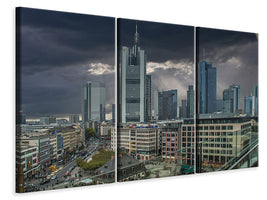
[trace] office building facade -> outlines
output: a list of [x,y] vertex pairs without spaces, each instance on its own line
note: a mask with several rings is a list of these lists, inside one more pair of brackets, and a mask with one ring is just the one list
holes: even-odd
[[208,113],[212,113],[216,112],[217,96],[217,68],[213,67],[211,62],[207,62],[203,60],[203,61],[200,62],[199,67],[199,113],[202,114]]
[[251,89],[251,96],[254,96],[255,101],[254,102],[254,109],[255,107],[254,114],[256,116],[258,116],[258,86],[252,86]]
[[82,118],[83,122],[94,121],[100,122],[105,121],[105,87],[104,83],[98,83],[87,82],[87,83],[82,85]]
[[180,156],[179,147],[179,133],[181,128],[181,124],[183,123],[172,122],[168,122],[162,127],[161,132],[161,155],[163,160],[167,161],[171,161],[178,162],[179,156]]
[[79,115],[72,114],[74,115],[69,115],[69,123],[78,123],[79,121]]
[[146,112],[150,109],[146,109],[147,102],[146,99],[146,92],[147,88],[146,85],[149,80],[146,75],[146,56],[145,51],[140,48],[139,43],[139,35],[137,31],[137,26],[135,35],[134,46],[130,48],[123,46],[121,50],[120,83],[120,115],[119,119],[121,123],[132,122],[146,122]]
[[[159,154],[160,146],[160,131],[161,131],[158,125],[156,124],[138,124],[130,125],[132,124],[127,124],[120,128],[117,139],[118,151],[125,151],[138,159],[143,160],[148,160],[153,158]],[[112,135],[111,140],[112,138],[111,144],[115,144],[114,130],[112,130]]]
[[247,114],[253,116],[255,115],[255,96],[245,96],[244,99],[244,114]]
[[158,92],[158,120],[166,120],[173,119],[173,112],[174,108],[173,99],[174,95],[172,91],[160,91],[162,92]]
[[236,85],[234,84],[230,86],[229,87],[229,88],[224,90],[223,93],[223,112],[226,113],[235,113],[239,111],[241,107],[241,100],[240,85]]
[[181,106],[179,108],[179,118],[187,118],[187,100],[183,100],[185,99],[181,100]]
[[187,94],[187,118],[193,118],[194,116],[194,92],[193,85],[189,85],[188,87]]
[[145,117],[146,115],[145,121],[147,122],[151,121],[152,117],[151,99],[151,75],[146,75],[146,108]]

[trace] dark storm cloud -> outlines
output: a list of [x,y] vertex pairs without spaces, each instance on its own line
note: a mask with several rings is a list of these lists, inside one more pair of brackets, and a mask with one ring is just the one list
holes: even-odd
[[[147,73],[152,75],[152,93],[157,90],[161,90],[178,89],[178,103],[179,105],[182,99],[186,99],[186,92],[189,85],[194,85],[194,27],[171,24],[151,22],[121,19],[118,24],[119,42],[119,46],[126,46],[131,47],[134,43],[134,35],[136,31],[136,23],[137,21],[138,31],[140,38],[140,47],[145,50],[147,57]],[[152,97],[152,105],[153,103],[153,95]]]
[[138,28],[138,32],[140,36],[140,45],[142,49],[145,49],[147,56],[147,61],[159,62],[163,62],[169,60],[179,61],[180,60],[187,59],[193,63],[194,51],[194,26],[186,26],[170,24],[142,21],[120,19],[120,22],[118,23],[120,38],[119,37],[120,46],[132,46],[134,42],[134,36],[136,29],[136,21]]
[[[96,82],[104,82],[106,86],[106,103],[110,104],[114,103],[114,92],[115,88],[114,79],[114,31],[114,18],[105,17],[43,10],[35,9],[21,8],[20,23],[20,64],[21,100],[23,111],[30,114],[53,113],[57,114],[62,113],[81,113],[81,85],[87,81]],[[111,112],[108,108],[107,112]]]
[[[114,64],[114,19],[104,17],[88,15],[83,15],[71,13],[47,11],[46,10],[28,9],[23,8],[21,11],[21,63],[25,73],[34,73],[33,67],[37,71],[49,69],[51,67],[59,67],[76,63],[83,63],[89,61],[101,61],[110,64]],[[29,69],[26,67],[32,67]]]
[[217,94],[218,98],[222,98],[222,94],[223,90],[227,88],[232,84],[240,84],[241,88],[241,103],[243,106],[243,99],[245,95],[250,95],[250,89],[252,85],[258,85],[258,43],[257,38],[255,33],[250,33],[233,31],[213,29],[203,28],[199,28],[198,34],[198,40],[197,44],[199,53],[198,54],[199,60],[203,60],[203,50],[205,47],[205,60],[212,62],[217,69]]

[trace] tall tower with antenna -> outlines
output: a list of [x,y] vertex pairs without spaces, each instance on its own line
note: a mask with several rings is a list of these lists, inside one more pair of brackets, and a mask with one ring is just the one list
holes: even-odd
[[151,91],[149,96],[146,94],[152,89],[147,87],[147,83],[150,83],[147,81],[146,68],[146,56],[145,51],[140,48],[140,35],[139,37],[137,22],[136,22],[134,38],[134,45],[130,48],[123,45],[121,49],[120,64],[120,111],[119,122],[123,123],[130,122],[147,122],[147,111],[149,110],[151,113],[151,109],[148,109],[147,110],[147,106],[151,106],[151,102],[150,104],[146,103],[151,101],[146,98],[151,98]]

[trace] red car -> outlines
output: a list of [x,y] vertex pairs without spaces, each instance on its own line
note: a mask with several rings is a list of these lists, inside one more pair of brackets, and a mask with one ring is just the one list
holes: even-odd
[[70,171],[67,171],[64,176],[66,179],[66,177],[72,175],[68,172]]

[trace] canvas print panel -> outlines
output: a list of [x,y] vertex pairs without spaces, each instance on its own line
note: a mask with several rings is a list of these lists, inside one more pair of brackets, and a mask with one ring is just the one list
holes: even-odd
[[232,31],[203,28],[196,28],[197,62],[196,60],[197,78],[197,131],[196,135],[197,141],[197,150],[196,169],[198,173],[235,169],[254,167],[258,166],[258,88],[258,35],[254,33]]
[[117,164],[118,172],[118,181],[126,181],[155,178],[173,176],[194,173],[194,58],[194,28],[190,26],[186,26],[122,19],[118,19],[118,77],[117,81],[118,85],[117,101],[118,107],[118,127],[117,146],[118,160]]
[[115,102],[114,37],[115,29],[114,18],[34,9],[24,8],[16,8],[16,17],[17,44],[16,53],[16,112],[17,117],[16,124],[16,191],[20,193],[99,184],[115,182],[115,167],[114,152],[111,148],[110,143],[111,130],[114,126],[115,116]]

